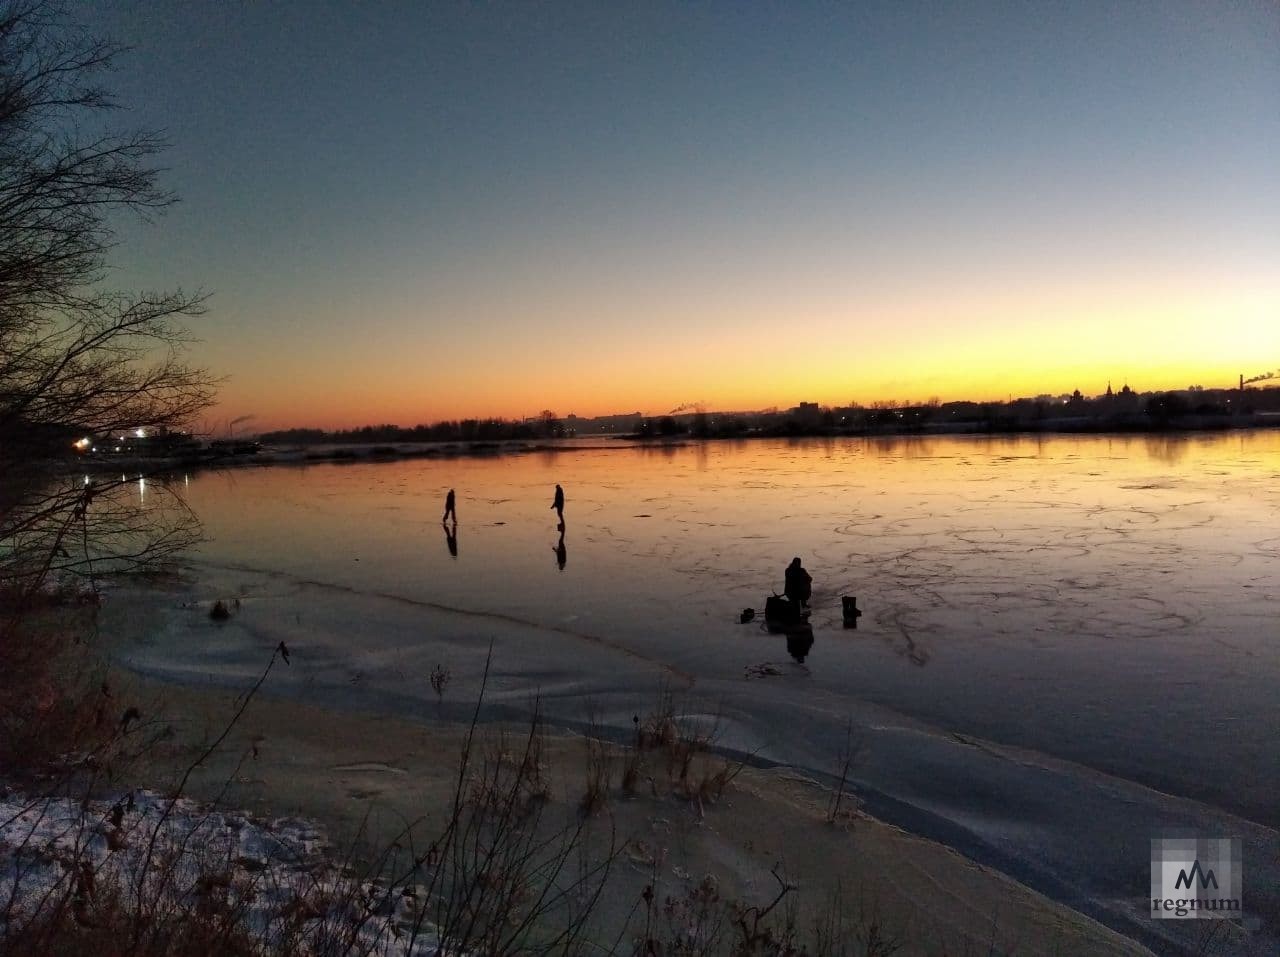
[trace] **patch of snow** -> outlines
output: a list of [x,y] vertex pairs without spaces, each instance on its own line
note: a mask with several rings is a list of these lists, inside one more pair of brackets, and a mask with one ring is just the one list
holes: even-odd
[[217,810],[186,799],[173,800],[149,791],[133,791],[114,800],[83,801],[64,797],[34,798],[0,790],[0,940],[29,920],[59,907],[79,908],[109,892],[164,913],[200,912],[207,907],[238,915],[245,930],[263,943],[281,939],[288,928],[305,937],[341,928],[351,934],[349,950],[384,957],[406,957],[440,953],[440,941],[424,921],[415,936],[412,929],[423,904],[412,890],[355,877],[335,863],[325,833],[312,822],[291,817],[264,822],[234,811]]

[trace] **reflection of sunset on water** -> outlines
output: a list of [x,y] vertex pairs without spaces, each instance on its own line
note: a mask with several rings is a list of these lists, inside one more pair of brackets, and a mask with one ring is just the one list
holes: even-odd
[[[816,644],[806,660],[815,693],[872,700],[951,727],[1156,780],[1173,777],[1202,797],[1265,815],[1272,777],[1242,778],[1228,767],[1254,767],[1255,738],[1221,742],[1210,773],[1183,779],[1172,753],[1132,737],[1157,708],[1169,722],[1186,719],[1211,698],[1223,721],[1276,727],[1280,650],[1274,643],[1274,585],[1280,554],[1280,431],[1184,436],[901,437],[623,445],[601,440],[524,454],[241,469],[192,475],[187,498],[211,536],[200,557],[210,575],[271,573],[283,584],[412,602],[469,616],[495,616],[565,637],[578,635],[693,677],[703,689],[778,650],[737,624],[738,612],[781,590],[783,566],[798,555],[812,574]],[[608,688],[613,668],[597,673],[557,660],[548,663],[577,694]],[[449,487],[458,490],[459,538],[440,540],[439,512]],[[842,629],[840,598],[855,595],[865,613],[856,633]],[[548,505],[556,482],[566,489],[564,538]],[[346,642],[391,640],[359,627]],[[1167,685],[1191,682],[1176,701],[1168,701]],[[572,559],[559,568],[560,545]]]
[[[200,471],[163,488],[181,490],[210,535],[176,582],[111,592],[103,606],[103,632],[121,636],[110,652],[119,664],[149,677],[201,688],[243,689],[262,675],[262,659],[284,644],[291,663],[271,672],[264,692],[326,709],[421,722],[472,720],[518,720],[534,702],[553,730],[593,727],[624,741],[652,702],[672,693],[685,713],[715,722],[717,747],[788,774],[830,784],[833,758],[858,729],[857,795],[868,813],[1017,876],[1050,869],[1088,914],[1124,923],[1129,891],[1096,882],[1100,860],[1119,883],[1145,858],[1153,826],[1240,834],[1261,894],[1278,883],[1273,728],[1280,727],[1280,650],[1274,629],[1280,562],[1280,430],[1203,435],[981,436],[767,440],[632,445],[579,439],[525,453],[431,457]],[[772,633],[760,614],[794,556],[813,577],[809,626]],[[458,525],[440,520],[448,489],[455,489]],[[433,690],[430,676],[442,667],[451,675],[448,696]],[[844,627],[844,598],[864,612],[855,629]],[[164,500],[161,483],[147,483],[147,512]],[[218,600],[235,613],[212,622]],[[552,495],[564,488],[563,525]]]

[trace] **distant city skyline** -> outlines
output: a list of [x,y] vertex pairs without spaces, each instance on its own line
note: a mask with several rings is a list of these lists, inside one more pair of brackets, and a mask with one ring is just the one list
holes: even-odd
[[204,288],[213,293],[192,358],[228,378],[214,420],[250,417],[259,429],[531,415],[544,408],[591,417],[634,408],[656,415],[690,402],[729,410],[928,398],[994,400],[1041,393],[1102,392],[1108,379],[1146,390],[1225,386],[1280,365],[1280,8],[1271,2],[1110,4],[558,4],[200,5],[111,1],[72,9],[88,28],[133,47],[107,81],[127,109],[112,120],[166,131],[165,182],[183,201],[148,225],[123,221],[108,283],[123,289]]

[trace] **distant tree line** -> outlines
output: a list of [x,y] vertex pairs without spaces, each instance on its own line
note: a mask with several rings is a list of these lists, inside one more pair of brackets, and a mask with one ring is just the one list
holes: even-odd
[[600,426],[618,417],[560,419],[554,412],[545,409],[538,417],[519,421],[498,418],[449,420],[407,427],[388,424],[333,431],[310,428],[289,429],[262,434],[261,441],[284,444],[422,442],[477,442],[567,437],[582,434],[610,434],[640,439],[723,438],[930,432],[974,432],[1148,430],[1227,427],[1270,420],[1255,420],[1255,413],[1280,413],[1280,387],[1215,390],[1192,387],[1188,389],[1140,394],[1126,388],[1117,393],[1087,399],[1078,390],[1070,395],[1017,399],[1006,402],[941,401],[935,398],[914,402],[889,400],[835,407],[806,403],[794,409],[729,414],[702,411],[653,417],[638,417],[620,430]]
[[478,419],[448,420],[406,427],[391,424],[369,425],[358,428],[328,431],[315,428],[296,428],[263,433],[260,437],[260,441],[281,444],[298,444],[392,442],[498,441],[516,439],[531,439],[546,436],[544,424],[490,418]]

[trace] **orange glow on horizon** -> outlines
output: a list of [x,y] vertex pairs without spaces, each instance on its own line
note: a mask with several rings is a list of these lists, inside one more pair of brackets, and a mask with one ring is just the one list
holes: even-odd
[[316,337],[294,348],[259,354],[213,350],[204,362],[216,373],[221,359],[232,372],[209,421],[251,416],[255,432],[294,427],[347,428],[376,424],[410,426],[450,419],[536,417],[544,409],[585,417],[625,414],[663,415],[682,405],[701,403],[709,411],[755,411],[807,401],[833,406],[882,401],[990,401],[1081,392],[1090,397],[1127,383],[1138,392],[1233,387],[1237,381],[1280,366],[1280,290],[1264,282],[1256,292],[1230,292],[1194,285],[1177,305],[1154,305],[1133,289],[1107,288],[1086,293],[1000,296],[989,288],[958,293],[945,303],[924,295],[916,302],[872,301],[851,307],[819,293],[788,307],[804,321],[778,322],[767,305],[729,296],[706,314],[644,323],[640,306],[628,306],[624,321],[608,324],[567,320],[506,337],[459,334],[444,343],[412,331],[391,342],[372,337],[331,345]]
[[[1240,364],[1209,369],[1189,363],[1148,370],[1098,369],[1060,370],[1043,378],[1029,374],[1000,381],[984,380],[978,375],[946,381],[931,379],[913,388],[906,380],[872,391],[864,382],[797,378],[776,382],[761,390],[697,388],[680,391],[639,390],[564,397],[564,401],[535,392],[520,393],[513,389],[506,397],[446,403],[409,390],[398,396],[368,395],[360,402],[346,402],[336,395],[325,401],[284,397],[276,404],[260,404],[251,424],[254,432],[299,427],[338,429],[384,424],[408,427],[445,420],[498,418],[512,420],[537,417],[543,409],[550,409],[562,417],[573,414],[583,418],[639,412],[646,416],[660,416],[688,403],[699,403],[709,412],[745,412],[792,408],[803,401],[834,407],[877,402],[973,401],[982,402],[1069,394],[1078,388],[1087,398],[1103,394],[1110,383],[1117,391],[1126,383],[1139,392],[1169,391],[1199,385],[1208,388],[1233,388],[1243,370]],[[233,418],[241,407],[234,389],[229,388],[208,419]],[[1242,374],[1253,375],[1253,365]]]

